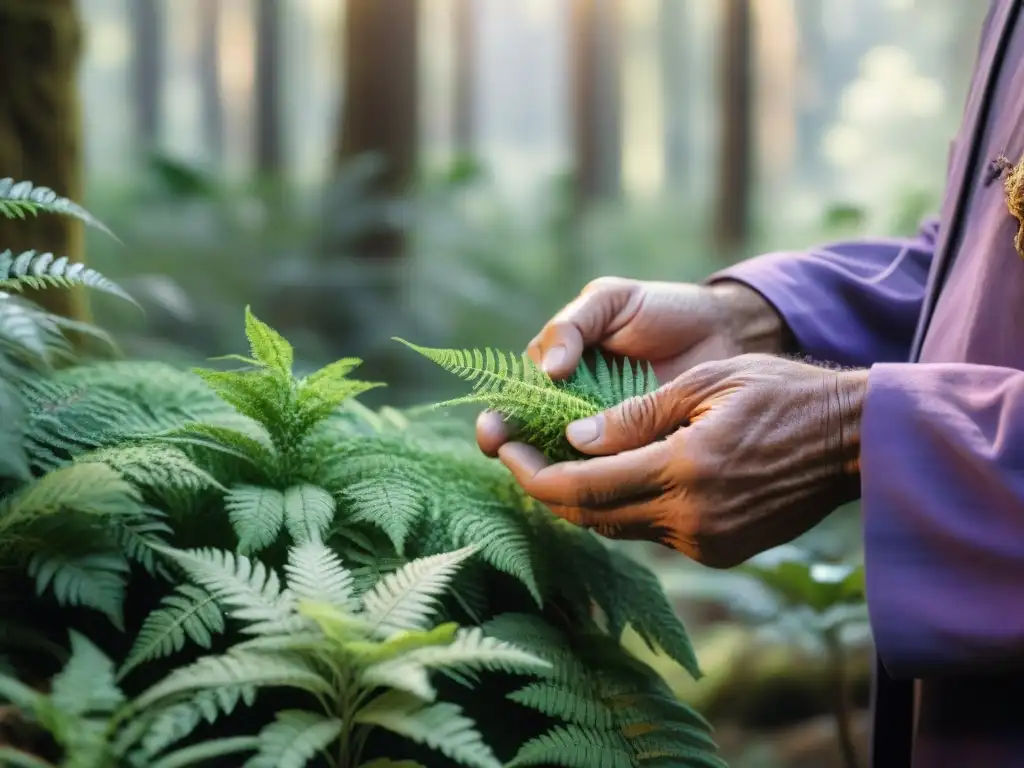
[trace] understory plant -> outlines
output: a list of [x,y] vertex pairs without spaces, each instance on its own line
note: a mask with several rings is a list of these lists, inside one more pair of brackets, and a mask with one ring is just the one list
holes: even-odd
[[[523,493],[502,466],[480,455],[460,422],[428,413],[367,409],[356,397],[376,385],[352,377],[360,361],[345,358],[307,376],[295,375],[292,345],[247,309],[248,354],[225,357],[216,368],[186,371],[158,362],[85,357],[66,340],[65,331],[85,331],[17,296],[21,288],[84,285],[122,296],[123,291],[94,271],[49,255],[7,253],[0,258],[0,593],[5,606],[0,623],[0,764],[33,768],[186,768],[202,766],[369,768],[555,766],[570,768],[721,767],[707,721],[673,696],[664,681],[619,642],[627,627],[698,677],[700,672],[686,633],[652,572],[591,532],[566,524]],[[506,357],[494,363],[505,383],[487,391],[507,395],[503,410],[527,423],[538,444],[557,454],[565,422],[653,385],[653,377],[605,365],[558,386]],[[45,189],[0,181],[0,214],[67,214],[98,225],[83,209]]]

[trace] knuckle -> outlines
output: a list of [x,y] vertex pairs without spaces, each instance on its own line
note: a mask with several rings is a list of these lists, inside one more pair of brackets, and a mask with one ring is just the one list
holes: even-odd
[[628,431],[648,431],[657,421],[658,402],[651,395],[631,397],[621,404],[619,410],[619,418],[622,428]]
[[630,286],[636,281],[614,276],[602,276],[588,282],[579,293],[584,295],[600,291],[615,290],[620,290]]

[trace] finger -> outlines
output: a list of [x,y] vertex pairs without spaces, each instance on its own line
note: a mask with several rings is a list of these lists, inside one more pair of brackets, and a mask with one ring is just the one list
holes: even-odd
[[539,451],[522,443],[510,442],[499,448],[499,457],[525,491],[534,498],[547,504],[595,509],[610,509],[659,497],[665,491],[664,468],[669,457],[669,447],[663,443],[618,455],[582,461],[573,461],[550,464]]
[[637,283],[615,278],[604,278],[588,285],[584,292],[555,315],[528,346],[528,355],[553,379],[563,379],[571,375],[576,368],[586,347],[600,342],[603,338],[619,329],[635,311],[631,306],[638,305],[639,288]]
[[573,422],[566,428],[566,435],[570,443],[579,450],[589,455],[604,456],[631,451],[654,443],[687,423],[690,403],[681,398],[676,386],[668,384],[646,395],[629,398],[618,405],[592,417]]
[[479,447],[484,454],[493,458],[497,457],[499,448],[514,438],[518,425],[504,418],[501,414],[494,411],[487,410],[482,412],[478,417],[476,423],[476,439]]

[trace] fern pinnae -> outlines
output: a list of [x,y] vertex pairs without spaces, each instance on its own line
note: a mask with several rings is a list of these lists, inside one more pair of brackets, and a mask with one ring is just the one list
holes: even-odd
[[50,188],[35,185],[28,181],[17,181],[11,177],[0,178],[0,217],[24,219],[28,215],[37,215],[41,213],[47,213],[66,216],[80,221],[103,232],[115,240],[120,241],[111,230],[82,206],[58,194]]
[[50,287],[68,288],[82,286],[114,295],[138,307],[137,302],[121,287],[97,271],[79,262],[73,262],[66,257],[58,257],[51,253],[32,250],[17,253],[10,249],[0,252],[0,290],[20,292],[26,289],[40,289]]

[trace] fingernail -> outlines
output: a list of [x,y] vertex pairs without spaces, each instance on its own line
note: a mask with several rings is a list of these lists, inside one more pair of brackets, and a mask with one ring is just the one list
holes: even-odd
[[550,373],[552,369],[558,368],[564,361],[568,352],[564,346],[555,346],[548,351],[543,358],[542,365],[543,369],[546,373]]
[[595,441],[600,437],[601,431],[601,421],[600,417],[593,417],[570,423],[566,429],[566,433],[571,442],[578,447],[589,444]]

